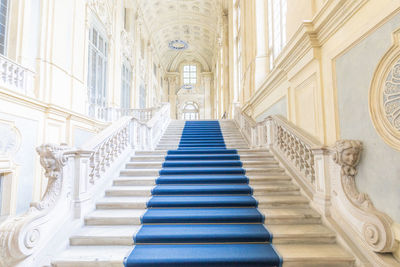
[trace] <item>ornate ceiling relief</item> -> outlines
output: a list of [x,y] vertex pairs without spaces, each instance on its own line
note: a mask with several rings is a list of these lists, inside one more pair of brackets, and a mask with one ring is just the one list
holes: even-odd
[[369,93],[369,109],[371,118],[374,126],[378,133],[387,144],[400,151],[400,29],[393,33],[393,38],[394,42],[392,47],[388,51],[381,60],[376,69],[374,74]]

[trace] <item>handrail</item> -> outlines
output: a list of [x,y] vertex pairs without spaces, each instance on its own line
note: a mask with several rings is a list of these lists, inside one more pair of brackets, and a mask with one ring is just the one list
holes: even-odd
[[341,222],[331,227],[341,228],[339,232],[347,234],[347,240],[355,240],[353,245],[359,246],[357,250],[377,266],[389,266],[375,253],[380,252],[393,252],[399,244],[395,241],[392,227],[392,219],[384,213],[376,209],[367,194],[359,192],[356,183],[357,165],[360,159],[362,147],[361,142],[356,140],[338,140],[334,147],[327,147],[323,145],[315,138],[280,115],[269,116],[260,122],[256,122],[250,117],[243,113],[239,106],[235,106],[234,119],[239,129],[248,140],[250,147],[269,148],[302,188],[310,200],[312,206],[324,216],[335,219]]
[[148,122],[144,122],[134,117],[124,117],[115,122],[86,143],[80,148],[72,148],[65,145],[44,144],[37,148],[41,164],[44,169],[48,182],[45,194],[38,203],[32,203],[30,209],[24,214],[15,217],[9,218],[0,225],[0,266],[12,266],[18,264],[22,266],[39,266],[39,262],[45,258],[49,250],[54,249],[49,242],[55,238],[66,239],[65,228],[72,227],[69,225],[79,225],[76,220],[82,223],[84,214],[94,208],[95,199],[101,197],[106,186],[126,161],[132,150],[150,150],[154,149],[170,121],[170,104],[163,104]]

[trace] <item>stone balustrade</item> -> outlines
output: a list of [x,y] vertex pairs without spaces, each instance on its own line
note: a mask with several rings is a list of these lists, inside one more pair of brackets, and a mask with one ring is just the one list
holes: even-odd
[[4,56],[0,55],[0,85],[8,89],[21,93],[25,95],[32,96],[34,95],[34,72],[33,72]]
[[252,118],[242,112],[237,105],[234,111],[234,119],[238,127],[252,148],[267,148],[277,157],[280,162],[301,187],[313,206],[324,218],[327,223],[346,240],[352,240],[351,244],[346,243],[346,246],[353,246],[370,261],[381,266],[386,266],[380,253],[394,252],[398,246],[392,227],[393,221],[388,215],[376,209],[366,193],[359,192],[356,183],[357,166],[361,156],[362,144],[359,140],[338,140],[333,147],[324,146],[320,142],[298,127],[281,116],[270,116],[259,122],[255,122]]
[[45,258],[49,251],[54,250],[53,244],[67,241],[70,232],[82,224],[84,214],[94,209],[96,200],[101,196],[109,182],[123,165],[132,153],[132,150],[153,150],[170,122],[170,104],[163,104],[146,123],[137,118],[130,116],[123,117],[112,124],[90,140],[80,148],[72,148],[65,145],[44,144],[36,149],[40,157],[40,162],[45,171],[45,175],[48,180],[46,191],[39,203],[32,203],[28,211],[21,215],[7,219],[0,226],[0,266],[41,266],[41,260],[45,261]]

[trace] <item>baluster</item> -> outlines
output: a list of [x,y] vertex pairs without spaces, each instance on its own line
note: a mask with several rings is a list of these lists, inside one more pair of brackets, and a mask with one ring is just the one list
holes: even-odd
[[7,71],[8,67],[7,65],[7,61],[6,61],[2,59],[1,60],[1,78],[4,84],[5,83],[7,82]]
[[95,153],[94,160],[95,167],[94,168],[94,174],[93,181],[94,181],[100,178],[100,153],[99,148],[98,148]]
[[101,172],[105,172],[105,163],[106,153],[105,148],[105,144],[104,142],[101,146],[100,151],[99,149],[100,159],[100,166],[99,168]]
[[95,161],[94,156],[95,158],[95,153],[92,153],[89,160],[90,171],[89,178],[90,176],[89,182],[93,184],[94,183],[95,167]]

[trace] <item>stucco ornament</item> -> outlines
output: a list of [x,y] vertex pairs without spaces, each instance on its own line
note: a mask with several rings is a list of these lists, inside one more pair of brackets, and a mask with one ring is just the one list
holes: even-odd
[[392,126],[400,132],[400,58],[391,69],[386,79],[385,86],[383,92],[383,98],[382,102],[386,117]]
[[345,192],[350,199],[357,205],[367,205],[367,206],[372,204],[370,200],[366,194],[359,192],[355,183],[355,177],[357,173],[357,169],[356,168],[359,162],[362,149],[362,145],[360,141],[354,140],[338,140],[335,145],[335,153],[333,157],[335,163],[341,166],[341,173],[342,185]]
[[341,184],[345,196],[349,201],[347,209],[351,211],[355,225],[359,225],[359,231],[362,238],[371,249],[376,252],[391,252],[395,250],[397,245],[395,241],[393,232],[391,228],[392,222],[391,218],[384,213],[377,210],[367,194],[359,192],[355,181],[355,177],[357,174],[357,166],[360,160],[362,149],[362,143],[357,140],[340,140],[335,143],[333,157],[333,161],[340,166]]
[[388,145],[400,151],[400,29],[393,33],[393,44],[383,57],[376,68],[371,84],[369,92],[369,110],[373,125],[377,132]]
[[62,185],[62,169],[66,162],[66,157],[64,154],[66,147],[64,146],[59,146],[52,144],[44,144],[35,149],[40,156],[40,161],[41,165],[45,170],[45,175],[48,179],[47,189],[41,201],[36,204],[31,205],[35,207],[40,210],[47,208],[51,206],[55,203],[57,198],[60,194],[61,189]]
[[109,37],[112,37],[113,33],[114,9],[115,10],[116,3],[112,0],[89,0],[88,5],[91,9],[97,16],[100,21],[101,21],[105,28]]
[[51,219],[52,218],[51,211],[57,211],[56,205],[61,198],[63,201],[68,197],[62,196],[62,192],[69,189],[63,182],[63,168],[68,160],[65,154],[67,147],[63,145],[59,146],[52,144],[44,144],[36,149],[40,157],[40,162],[45,171],[45,175],[48,180],[46,191],[44,195],[39,203],[32,203],[27,212],[19,216],[9,218],[0,225],[0,266],[12,266],[32,254],[50,236],[50,232],[54,231]]

